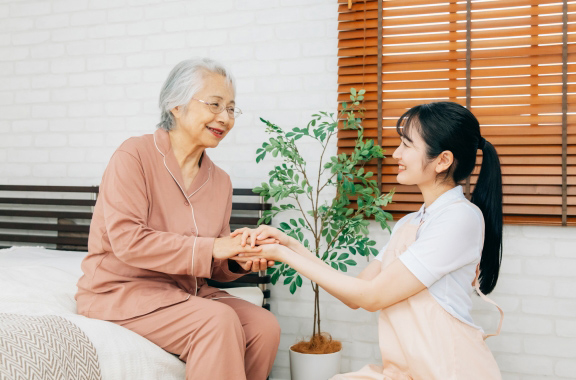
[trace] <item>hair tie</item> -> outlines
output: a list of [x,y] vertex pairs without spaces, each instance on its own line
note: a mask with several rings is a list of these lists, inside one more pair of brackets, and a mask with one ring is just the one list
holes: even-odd
[[486,141],[485,138],[481,137],[480,138],[478,145],[478,149],[483,150],[485,146]]

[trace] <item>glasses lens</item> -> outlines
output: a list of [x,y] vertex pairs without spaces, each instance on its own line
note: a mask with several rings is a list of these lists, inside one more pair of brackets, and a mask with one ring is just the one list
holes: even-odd
[[219,103],[211,103],[210,105],[209,103],[210,111],[216,114],[218,114],[222,112],[224,110],[225,106]]
[[230,118],[237,118],[242,113],[239,108],[227,108],[226,110]]

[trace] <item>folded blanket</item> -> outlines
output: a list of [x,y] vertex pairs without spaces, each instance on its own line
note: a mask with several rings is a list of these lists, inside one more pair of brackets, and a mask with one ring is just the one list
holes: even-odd
[[102,380],[96,350],[84,332],[74,324],[64,318],[52,315],[36,316],[30,316],[0,313],[0,379],[21,380],[49,379],[58,380]]

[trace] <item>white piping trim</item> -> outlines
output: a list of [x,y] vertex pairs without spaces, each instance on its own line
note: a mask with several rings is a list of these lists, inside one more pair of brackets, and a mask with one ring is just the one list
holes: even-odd
[[208,298],[211,300],[228,299],[239,299],[244,300],[243,298],[235,296],[229,295],[231,296],[226,296],[220,297]]
[[207,180],[195,191],[188,196],[187,195],[187,199],[188,199],[194,195],[196,193],[203,187],[205,186],[210,179],[211,177],[212,163],[211,165],[208,169],[209,172]]
[[180,185],[173,174],[168,167],[165,161],[166,159],[165,155],[159,148],[156,141],[156,137],[154,134],[153,136],[154,143],[156,148],[163,157],[163,163],[165,167],[179,187],[182,193],[185,197],[190,208],[196,232],[196,234],[193,245],[192,260],[192,270],[193,276],[195,280],[195,285],[194,296],[196,296],[198,288],[197,283],[197,277],[198,276],[194,275],[195,269],[195,249],[196,243],[199,233],[196,221],[195,216],[194,210],[189,198],[202,188],[210,180],[211,176],[212,165],[208,168],[209,174],[207,180],[198,189],[188,196],[187,196],[185,192]]

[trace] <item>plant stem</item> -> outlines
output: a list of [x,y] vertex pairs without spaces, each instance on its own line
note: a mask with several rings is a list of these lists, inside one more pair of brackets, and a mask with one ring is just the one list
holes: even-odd
[[308,226],[309,226],[310,230],[315,234],[315,231],[309,221],[307,217],[305,212],[304,212],[302,207],[298,198],[298,196],[294,196],[293,199],[297,202],[300,209],[300,211],[303,216],[303,218]]
[[337,238],[341,233],[348,225],[349,224],[349,220],[352,220],[355,216],[359,215],[364,208],[363,206],[363,208],[359,208],[352,216],[348,218],[346,223],[340,228],[329,243],[327,249],[331,249],[329,248],[333,245]]
[[[320,179],[323,165],[322,164],[324,155],[330,139],[334,133],[330,133],[323,148],[320,158],[319,162],[318,171],[316,191],[316,205],[318,206],[319,204],[319,196],[322,190],[326,185],[327,181],[321,188],[320,183]],[[314,212],[315,224],[317,230],[318,228],[318,220],[317,215],[318,209],[317,211],[317,207],[315,209],[314,207]]]
[[313,332],[312,336],[316,335],[316,323],[318,316],[318,312],[319,312],[318,308],[318,304],[316,301],[318,295],[315,287],[315,283],[311,281],[311,285],[313,290],[315,293],[314,311],[313,328]]
[[319,296],[319,289],[320,291],[319,285],[311,281],[312,287],[315,294],[314,303],[314,313],[313,328],[313,332],[312,336],[314,336],[321,333],[320,325],[321,321],[320,315]]
[[318,334],[321,334],[321,327],[320,329],[321,323],[320,309],[319,302],[319,286],[320,285],[316,284],[315,302],[316,302],[318,310],[317,322]]

